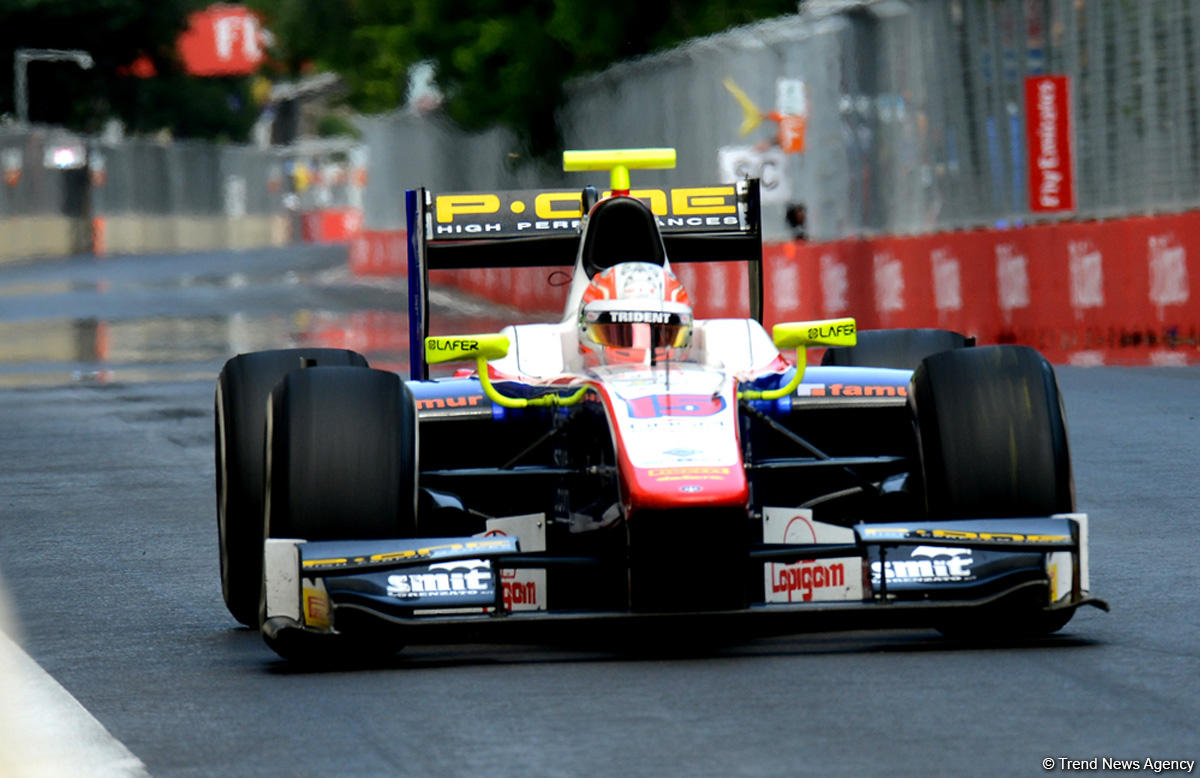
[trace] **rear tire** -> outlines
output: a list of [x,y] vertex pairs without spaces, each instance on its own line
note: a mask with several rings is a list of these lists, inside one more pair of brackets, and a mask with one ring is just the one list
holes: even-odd
[[321,365],[367,366],[366,359],[354,352],[340,349],[304,348],[258,352],[240,355],[227,361],[218,377],[214,403],[217,511],[222,592],[229,611],[242,624],[253,627],[258,625],[258,603],[262,572],[263,534],[263,462],[266,401],[271,390],[289,371],[300,368],[306,360]]
[[914,370],[925,357],[948,350],[958,349],[974,345],[974,340],[956,332],[937,329],[885,329],[858,331],[856,346],[831,348],[827,349],[822,359],[821,365],[870,366]]
[[[915,417],[926,511],[930,519],[991,518],[1044,516],[1074,511],[1074,489],[1061,398],[1052,367],[1036,350],[1022,346],[992,346],[950,351],[926,358],[913,374],[910,406]],[[1075,609],[1045,610],[1046,599],[1025,597],[938,627],[945,636],[957,639],[992,641],[1045,635],[1061,629],[1071,618]]]

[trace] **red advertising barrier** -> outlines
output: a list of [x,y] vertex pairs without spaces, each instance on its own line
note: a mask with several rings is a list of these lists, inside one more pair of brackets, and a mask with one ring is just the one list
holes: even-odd
[[360,209],[346,207],[344,208],[328,208],[307,212],[300,214],[301,230],[301,238],[306,242],[339,242],[351,240],[361,233],[363,216]]
[[363,230],[351,240],[349,251],[349,266],[354,274],[362,276],[402,276],[407,274],[407,236],[404,230]]
[[[1200,299],[1191,296],[1192,279],[1200,278],[1200,211],[1175,215],[894,238],[851,239],[829,243],[777,243],[764,245],[766,322],[845,316],[856,316],[860,328],[938,327],[976,336],[980,343],[1019,343],[1034,346],[1054,362],[1087,365],[1179,365],[1200,363]],[[567,275],[550,268],[444,271],[431,274],[431,283],[450,286],[543,318],[564,308]],[[678,264],[675,268],[702,318],[747,316],[745,267],[737,263]],[[402,274],[407,263],[404,233],[365,233],[352,244],[351,263],[356,273]]]
[[[1200,325],[1200,303],[1190,295],[1191,281],[1200,271],[1200,212],[1173,216],[1051,225],[1012,230],[988,230],[905,238],[884,238],[799,246],[794,260],[767,262],[767,317],[770,321],[853,314],[863,329],[891,327],[941,327],[976,336],[981,343],[1020,343],[1035,346],[1053,361],[1080,364],[1186,364],[1200,361],[1197,336]],[[775,288],[774,280],[779,272],[795,272],[811,292],[791,300]],[[818,305],[810,308],[814,290]]]

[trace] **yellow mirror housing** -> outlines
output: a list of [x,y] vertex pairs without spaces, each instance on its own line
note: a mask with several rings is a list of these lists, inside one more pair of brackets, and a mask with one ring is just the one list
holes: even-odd
[[506,408],[547,407],[573,405],[581,402],[589,387],[585,385],[565,396],[554,393],[535,398],[509,397],[500,393],[492,383],[489,376],[487,361],[506,357],[511,342],[507,336],[500,334],[482,334],[478,335],[427,336],[425,342],[425,354],[428,365],[458,361],[475,361],[478,379],[486,396],[495,403]]
[[805,349],[809,346],[852,346],[856,344],[856,323],[854,318],[846,318],[784,323],[773,326],[773,341],[777,348],[796,348],[796,364],[792,379],[784,386],[771,390],[750,390],[737,393],[739,399],[760,400],[777,400],[794,392],[802,381],[807,362]]
[[480,358],[487,360],[501,359],[507,355],[510,344],[509,337],[499,334],[481,334],[475,335],[429,336],[425,340],[425,356],[427,364],[436,364],[459,361],[471,361]]
[[773,326],[773,341],[778,348],[798,348],[810,346],[826,346],[841,347],[856,345],[856,323],[854,318],[845,318],[783,323]]

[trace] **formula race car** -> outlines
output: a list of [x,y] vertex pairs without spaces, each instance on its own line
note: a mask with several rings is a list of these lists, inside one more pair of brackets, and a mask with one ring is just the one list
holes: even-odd
[[[1077,513],[1062,405],[1053,369],[1035,350],[1019,346],[979,346],[957,333],[938,330],[858,331],[850,318],[763,325],[763,283],[758,182],[631,190],[630,170],[674,167],[674,149],[565,152],[566,171],[607,171],[609,188],[434,194],[423,189],[407,192],[411,376],[375,370],[353,351],[297,349],[242,354],[225,364],[216,387],[216,473],[222,588],[230,611],[284,657],[322,657],[342,652],[392,653],[407,643],[632,638],[635,645],[686,635],[716,642],[792,632],[912,626],[989,639],[1058,631],[1081,605],[1108,606],[1089,594],[1086,514]],[[428,272],[432,269],[571,266],[562,320],[506,327],[498,333],[429,336]],[[747,263],[749,319],[700,319],[672,264],[711,261]],[[825,347],[821,365],[806,366],[807,347]]]

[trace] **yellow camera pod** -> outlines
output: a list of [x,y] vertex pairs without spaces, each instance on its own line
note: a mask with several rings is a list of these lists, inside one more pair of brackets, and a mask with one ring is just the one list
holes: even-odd
[[425,338],[425,357],[428,364],[475,360],[479,380],[486,396],[493,402],[506,408],[547,407],[574,405],[581,401],[589,387],[583,386],[573,393],[565,396],[554,393],[535,398],[514,398],[501,394],[490,381],[487,366],[488,360],[504,358],[507,354],[510,344],[509,338],[501,334],[479,334],[477,335],[429,336]]
[[779,348],[796,348],[796,365],[793,377],[786,385],[772,390],[746,390],[738,393],[738,399],[759,400],[773,400],[781,398],[794,392],[801,382],[806,368],[806,347],[811,346],[822,346],[841,347],[856,345],[856,324],[853,318],[845,318],[783,323],[774,325],[772,332],[774,344]]
[[629,169],[673,169],[676,164],[676,150],[672,148],[659,148],[588,150],[567,150],[563,152],[563,169],[568,172],[591,171],[599,171],[606,170],[610,172],[610,189],[614,192],[628,192],[630,188]]

